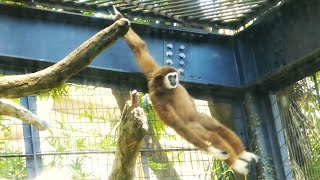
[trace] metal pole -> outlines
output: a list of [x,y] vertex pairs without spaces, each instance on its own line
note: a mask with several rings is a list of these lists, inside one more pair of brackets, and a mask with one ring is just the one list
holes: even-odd
[[[23,131],[25,146],[25,153],[28,154],[32,154],[32,156],[28,156],[26,157],[27,177],[29,179],[34,179],[35,177],[41,173],[43,165],[42,166],[42,161],[41,156],[36,156],[38,155],[36,154],[41,152],[40,147],[40,143],[39,132],[37,129],[26,123],[23,123]],[[27,96],[29,97],[24,97],[20,98],[20,104],[34,113],[36,113],[36,97],[34,96]]]

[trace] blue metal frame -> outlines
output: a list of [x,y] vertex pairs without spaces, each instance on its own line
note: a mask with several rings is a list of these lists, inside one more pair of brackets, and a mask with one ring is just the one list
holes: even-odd
[[[35,128],[31,126],[31,125],[24,122],[23,123],[23,132],[25,144],[25,152],[26,154],[30,154],[33,156],[26,156],[27,177],[29,179],[34,179],[37,175],[41,174],[43,166],[41,157],[36,154],[41,152],[40,143],[39,131]],[[20,98],[20,104],[24,107],[28,109],[32,112],[36,114],[37,110],[36,103],[36,97],[34,96],[27,96],[29,97],[24,97]]]
[[[40,61],[56,62],[62,59],[86,40],[103,28],[102,24],[106,26],[111,23],[111,21],[89,17],[51,12],[37,10],[38,14],[42,14],[41,18],[31,16],[34,10],[21,7],[15,7],[0,5],[0,12],[0,41],[5,43],[0,44],[0,54],[5,56],[14,57],[20,57]],[[189,34],[182,36],[177,31],[171,32],[166,30],[143,25],[133,24],[133,28],[138,32],[147,43],[151,53],[160,65],[164,65],[166,49],[165,45],[169,42],[176,45],[183,44],[186,46],[185,53],[186,57],[185,74],[182,78],[183,81],[231,86],[238,86],[239,82],[237,66],[233,51],[233,43],[231,37],[220,37],[213,35],[193,34],[194,38],[187,38]],[[121,39],[107,50],[98,56],[90,66],[98,69],[113,70],[123,72],[140,72],[140,71],[129,49],[123,40]],[[175,62],[179,62],[178,51],[173,56]],[[75,19],[75,22],[66,22],[62,20],[65,19]],[[91,23],[85,23],[89,18]],[[80,25],[79,22],[85,22]],[[27,17],[26,13],[30,13]],[[19,13],[14,15],[15,12]]]
[[[174,29],[135,24],[131,25],[142,37],[147,43],[151,53],[160,65],[165,65],[168,59],[172,59],[173,67],[185,70],[181,80],[194,84],[200,88],[191,88],[189,92],[193,94],[199,94],[205,91],[223,91],[227,88],[240,88],[243,94],[244,88],[270,77],[276,71],[297,62],[305,55],[320,49],[320,26],[318,18],[320,14],[320,1],[316,0],[301,1],[297,0],[290,0],[295,3],[289,3],[265,17],[264,22],[247,29],[234,37],[219,36],[194,32],[178,31]],[[112,21],[103,19],[27,8],[4,5],[0,5],[0,64],[4,62],[2,58],[15,59],[29,59],[25,64],[42,64],[55,63],[63,58],[87,39],[106,26],[112,23]],[[258,128],[258,136],[259,144],[264,154],[273,158],[277,173],[277,177],[281,180],[287,170],[285,166],[279,162],[281,153],[276,144],[279,140],[272,134],[278,129],[272,120],[270,103],[266,95],[252,94],[253,98],[246,107],[252,110],[249,114],[263,115]],[[136,73],[140,71],[129,49],[121,38],[120,40],[94,60],[89,69],[93,73],[94,71]],[[37,137],[37,133],[25,125],[24,130],[26,137]],[[30,147],[26,145],[27,153],[33,153],[39,151],[37,143]],[[38,157],[27,159],[27,163],[42,162]],[[243,122],[235,121],[239,124],[238,134],[243,130]],[[31,101],[22,98],[22,103],[27,106]],[[217,85],[215,88],[209,88],[203,84]],[[35,170],[30,169],[30,177],[34,176]],[[268,159],[263,157],[262,162],[270,163]],[[238,117],[239,113],[235,108],[234,114]],[[166,54],[172,50],[172,57]],[[266,172],[266,178],[273,176]],[[320,66],[315,66],[313,70],[320,69]],[[293,71],[300,66],[292,66]],[[184,53],[185,58],[181,57],[179,53]],[[293,77],[292,82],[300,77]],[[172,48],[168,48],[168,44],[172,44]],[[179,61],[184,62],[182,66]],[[27,142],[32,144],[38,142]],[[182,44],[185,48],[181,49]]]
[[244,42],[245,40],[249,47],[251,47],[254,55],[257,71],[257,75],[258,79],[266,78],[273,72],[298,60],[302,57],[320,48],[320,34],[319,30],[320,26],[319,22],[320,12],[320,1],[316,0],[307,0],[303,1],[299,0],[291,0],[290,2],[280,7],[276,12],[265,17],[262,23],[257,24],[241,33],[238,37]]
[[279,158],[275,159],[277,161],[281,161],[277,163],[278,167],[280,167],[275,169],[278,170],[283,170],[283,177],[279,178],[280,179],[285,179],[289,180],[293,179],[292,168],[289,161],[289,156],[288,152],[289,152],[285,141],[285,137],[280,114],[276,95],[270,95],[269,97],[271,102],[273,118],[274,118],[274,125],[273,127],[275,128],[274,133],[275,131],[274,136],[278,136],[274,139],[278,139],[278,142],[274,143],[275,146],[279,145],[278,146],[278,154]]
[[[273,13],[265,17],[264,22],[247,29],[234,37],[219,36],[197,32],[189,32],[184,29],[180,31],[173,27],[152,26],[133,24],[133,28],[143,37],[148,44],[151,53],[160,64],[164,66],[167,59],[166,52],[168,51],[167,44],[174,44],[173,65],[178,68],[183,68],[185,73],[181,80],[188,82],[236,87],[250,86],[268,77],[274,72],[282,67],[294,62],[302,56],[319,48],[320,44],[318,40],[320,35],[318,22],[320,2],[316,0],[302,1],[290,0],[294,3],[287,3],[279,8]],[[112,20],[41,10],[5,5],[0,5],[0,41],[5,43],[0,44],[0,55],[11,57],[21,57],[37,61],[56,62],[60,60],[94,34],[106,26],[112,23]],[[135,73],[140,71],[124,41],[120,39],[117,43],[96,58],[90,67],[100,69]],[[184,66],[179,65],[181,60],[179,46],[185,44],[185,52]]]

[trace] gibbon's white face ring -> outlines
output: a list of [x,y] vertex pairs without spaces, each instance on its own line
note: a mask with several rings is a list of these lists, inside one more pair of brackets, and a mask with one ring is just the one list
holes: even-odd
[[164,86],[168,89],[172,89],[176,88],[179,83],[179,76],[177,72],[171,72],[167,74],[164,78]]

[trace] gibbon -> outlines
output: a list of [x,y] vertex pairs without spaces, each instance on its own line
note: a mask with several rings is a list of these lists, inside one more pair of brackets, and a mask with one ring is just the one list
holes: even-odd
[[[161,67],[157,64],[149,52],[145,42],[130,28],[124,37],[127,44],[133,53],[136,60],[143,72],[148,82],[149,96],[155,111],[163,122],[172,128],[181,136],[189,142],[200,149],[212,154],[212,156],[220,160],[223,160],[235,171],[242,174],[247,174],[249,171],[249,164],[254,161],[257,162],[258,158],[255,154],[246,151],[245,148],[240,139],[233,131],[226,127],[214,118],[202,113],[198,113],[193,99],[179,82],[179,74],[177,70],[171,66]],[[115,8],[115,20],[122,18],[123,16]]]

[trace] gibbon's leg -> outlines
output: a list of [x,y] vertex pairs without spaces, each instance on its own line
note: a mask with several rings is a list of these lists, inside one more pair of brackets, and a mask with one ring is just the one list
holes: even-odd
[[[233,149],[239,159],[243,161],[250,162],[254,160],[256,163],[258,160],[258,156],[250,152],[247,152],[240,138],[230,129],[226,127],[214,118],[202,113],[199,113],[199,118],[196,120],[198,121],[207,129],[218,134],[227,142],[228,142]],[[242,163],[237,163],[240,164]]]
[[[148,80],[152,77],[152,73],[159,69],[160,67],[156,62],[149,52],[149,51],[146,44],[132,29],[133,28],[129,28],[128,32],[123,36],[126,42],[133,53],[138,64],[143,71],[143,72]],[[118,11],[114,8],[115,14],[115,20],[117,20],[123,18],[123,15]]]
[[237,135],[230,129],[226,127],[214,118],[202,113],[199,113],[197,120],[200,124],[208,130],[209,130],[218,134],[224,139],[233,147],[236,154],[239,155],[245,151],[245,148],[241,140],[238,135]]
[[226,151],[229,155],[229,157],[227,161],[230,162],[229,165],[236,160],[237,156],[234,150],[230,145],[229,143],[224,140],[221,136],[214,132],[208,130],[203,127],[199,122],[195,121],[192,121],[194,122],[188,124],[189,129],[200,137],[204,140],[209,142],[212,146],[216,147],[219,149]]
[[167,105],[166,106],[160,107],[155,111],[162,117],[162,119],[166,120],[165,123],[176,131],[176,132],[190,143],[203,150],[211,154],[215,157],[221,160],[226,160],[229,156],[229,154],[225,151],[218,149],[213,146],[209,145],[206,141],[197,134],[195,134],[192,130],[187,124],[187,123],[180,119],[175,112],[171,106]]
[[[240,159],[234,150],[234,148],[224,139],[219,135],[218,134],[203,127],[201,128],[193,128],[197,126],[193,125],[192,124],[193,129],[192,130],[195,134],[199,135],[201,138],[211,142],[212,145],[220,149],[226,150],[229,155],[229,158],[224,161],[227,165],[228,165],[235,171],[241,174],[247,174],[249,171],[248,166],[249,164],[250,163],[245,160]],[[196,122],[194,123],[200,123],[198,122],[194,121]],[[202,126],[201,123],[200,126]]]

